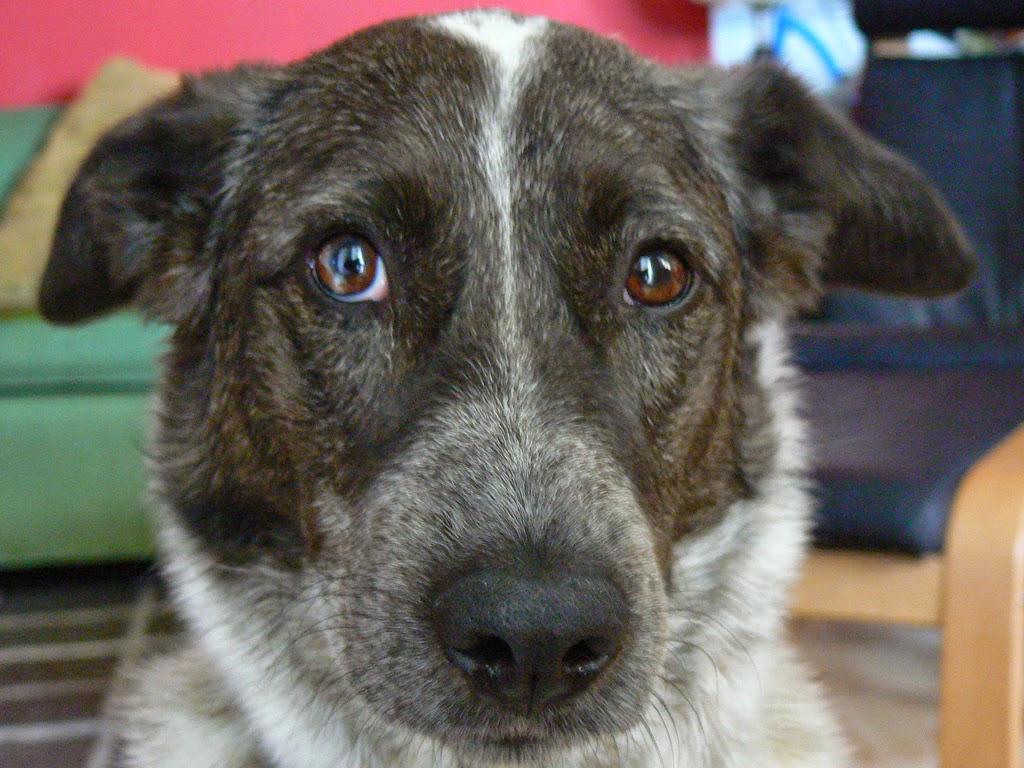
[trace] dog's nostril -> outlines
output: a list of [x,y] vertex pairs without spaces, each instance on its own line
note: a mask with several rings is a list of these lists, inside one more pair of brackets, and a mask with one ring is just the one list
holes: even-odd
[[492,677],[496,677],[514,668],[516,663],[514,654],[508,643],[496,636],[484,636],[474,642],[467,648],[450,647],[449,655],[454,663],[466,673],[472,675],[483,672]]
[[562,670],[565,675],[580,678],[586,678],[594,676],[601,672],[610,662],[617,652],[616,644],[607,638],[597,637],[592,637],[575,644],[569,648],[562,660]]

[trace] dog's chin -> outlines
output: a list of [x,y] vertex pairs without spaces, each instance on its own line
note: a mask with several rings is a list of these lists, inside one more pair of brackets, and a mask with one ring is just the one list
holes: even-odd
[[601,738],[584,732],[571,734],[555,730],[529,729],[518,732],[511,730],[504,732],[496,730],[485,731],[475,729],[447,734],[444,743],[468,765],[514,766],[559,764],[559,757],[569,752],[585,750]]

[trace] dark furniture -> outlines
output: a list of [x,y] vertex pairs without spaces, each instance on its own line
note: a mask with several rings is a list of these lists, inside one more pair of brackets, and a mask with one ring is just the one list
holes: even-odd
[[[940,763],[948,768],[1020,768],[1024,674],[1024,254],[1024,54],[1008,53],[984,57],[936,60],[868,57],[857,116],[867,131],[912,159],[941,188],[977,249],[981,265],[975,282],[959,296],[933,301],[900,300],[848,293],[828,296],[817,319],[797,327],[795,353],[804,373],[820,506],[814,551],[794,599],[797,615],[934,624],[943,627]],[[856,3],[858,23],[871,39],[903,33],[914,27],[1024,27],[1024,4],[1018,2],[953,2],[938,0],[874,0]]]

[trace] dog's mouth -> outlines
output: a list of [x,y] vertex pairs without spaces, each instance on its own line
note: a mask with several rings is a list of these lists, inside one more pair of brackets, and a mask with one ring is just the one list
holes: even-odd
[[474,746],[482,753],[482,757],[498,762],[507,762],[512,764],[529,760],[535,760],[553,751],[554,747],[551,740],[533,736],[522,735],[522,736],[490,737],[478,738],[466,744]]
[[635,728],[645,717],[646,686],[639,686],[642,690],[636,701],[626,702],[605,690],[589,692],[580,699],[570,698],[539,710],[513,712],[493,700],[477,700],[470,708],[474,713],[469,719],[437,725],[436,729],[428,729],[428,737],[441,743],[458,755],[468,765],[557,765],[566,760],[567,755],[589,750],[601,751],[600,744],[610,744]]
[[472,763],[478,761],[500,765],[504,764],[515,765],[542,763],[563,751],[582,747],[585,742],[592,740],[593,736],[583,737],[579,734],[569,734],[558,728],[545,729],[538,728],[520,731],[483,731],[476,729],[463,730],[450,734],[447,743]]

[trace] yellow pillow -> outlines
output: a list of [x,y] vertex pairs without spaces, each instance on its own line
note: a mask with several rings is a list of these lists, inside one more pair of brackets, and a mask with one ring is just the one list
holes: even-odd
[[181,81],[177,73],[145,67],[129,59],[115,58],[106,63],[77,99],[65,110],[57,121],[43,149],[19,181],[9,199],[0,226],[0,314],[35,309],[38,286],[49,252],[61,204],[79,166],[101,135],[122,120],[177,88]]

